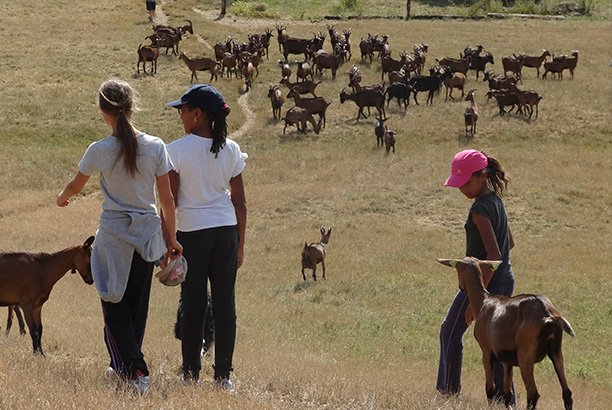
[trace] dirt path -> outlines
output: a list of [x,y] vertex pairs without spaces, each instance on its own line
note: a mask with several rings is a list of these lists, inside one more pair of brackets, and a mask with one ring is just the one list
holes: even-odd
[[[228,137],[234,140],[238,140],[245,135],[252,126],[254,120],[255,114],[250,108],[248,102],[248,93],[245,93],[238,98],[238,104],[245,114],[246,119],[240,128],[229,135]],[[157,24],[167,24],[168,19],[163,10],[163,7],[167,1],[162,0],[160,7],[157,8],[156,13],[156,18]],[[210,20],[219,21],[219,16],[214,13],[205,12],[195,8],[193,10],[204,18]],[[208,43],[203,37],[196,33],[195,36],[199,42],[206,46],[208,49],[213,50],[213,46]],[[235,23],[232,19],[226,18],[227,24]]]

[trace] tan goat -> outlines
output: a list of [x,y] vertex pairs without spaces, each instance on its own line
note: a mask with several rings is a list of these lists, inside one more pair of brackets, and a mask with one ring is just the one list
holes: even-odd
[[502,261],[481,261],[469,256],[459,260],[437,259],[442,264],[456,268],[458,274],[459,288],[467,292],[471,308],[476,318],[474,336],[481,348],[486,378],[486,391],[488,399],[492,400],[494,396],[494,377],[493,364],[495,360],[503,363],[505,377],[503,389],[506,407],[510,405],[512,398],[511,390],[513,374],[512,367],[518,366],[527,391],[527,409],[535,410],[539,396],[534,379],[534,364],[540,362],[547,356],[551,359],[561,385],[565,410],[571,410],[573,405],[572,394],[568,386],[564,371],[564,361],[562,351],[562,336],[564,331],[574,337],[574,332],[570,324],[561,315],[545,295],[519,295],[512,297],[490,294],[483,284],[482,269],[495,269]]
[[157,60],[159,55],[159,45],[153,45],[145,46],[139,45],[137,52],[138,54],[137,72],[139,75],[139,68],[141,61],[143,66],[143,71],[146,75],[146,62],[151,60],[151,73],[156,73],[157,64]]
[[210,71],[211,75],[210,82],[213,78],[217,79],[216,68],[219,64],[218,62],[214,60],[209,58],[205,58],[189,59],[185,53],[181,52],[179,56],[179,59],[183,60],[188,67],[192,74],[191,77],[191,81],[192,83],[194,78],[198,81],[196,71]]
[[305,268],[312,269],[313,273],[313,278],[316,282],[316,267],[318,263],[322,263],[323,277],[325,280],[325,265],[324,261],[325,257],[325,250],[324,246],[328,243],[332,228],[330,228],[326,231],[324,227],[320,227],[320,231],[322,236],[320,241],[317,243],[305,244],[301,254],[302,264],[302,272],[304,282],[306,279],[304,271]]

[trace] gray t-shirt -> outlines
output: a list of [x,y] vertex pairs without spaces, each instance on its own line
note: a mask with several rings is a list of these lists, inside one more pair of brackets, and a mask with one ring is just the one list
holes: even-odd
[[117,160],[119,149],[118,139],[111,135],[90,145],[79,164],[79,170],[82,174],[90,176],[95,172],[100,172],[100,187],[104,197],[102,208],[105,211],[156,213],[155,178],[169,172],[173,167],[164,142],[159,138],[143,133],[137,135],[139,146],[137,162],[137,173],[133,178],[124,167],[123,159]]

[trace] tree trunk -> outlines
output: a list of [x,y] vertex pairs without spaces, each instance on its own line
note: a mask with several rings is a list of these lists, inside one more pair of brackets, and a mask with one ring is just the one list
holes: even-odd
[[410,17],[411,5],[411,0],[407,0],[406,7],[406,19],[407,21]]
[[222,0],[221,10],[221,14],[224,15],[226,14],[227,0]]

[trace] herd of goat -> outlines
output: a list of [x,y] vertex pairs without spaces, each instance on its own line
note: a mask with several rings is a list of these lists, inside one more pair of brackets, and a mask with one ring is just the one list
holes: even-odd
[[[540,68],[544,67],[543,80],[549,75],[562,79],[565,69],[573,76],[578,60],[578,51],[573,50],[570,55],[555,56],[545,49],[540,55],[513,54],[502,58],[503,72],[494,73],[486,66],[494,64],[494,55],[481,45],[468,46],[459,54],[459,58],[447,57],[435,60],[436,64],[430,67],[428,75],[423,73],[429,49],[428,44],[415,44],[411,53],[404,51],[399,53],[399,59],[393,58],[388,35],[369,34],[359,42],[360,60],[380,60],[381,82],[370,85],[361,85],[362,75],[356,64],[348,71],[350,92],[343,88],[340,92],[340,102],[353,101],[358,107],[357,120],[368,117],[363,110],[376,109],[379,119],[385,119],[390,100],[397,99],[398,107],[408,108],[411,94],[416,104],[419,91],[427,93],[426,103],[432,104],[435,95],[444,84],[447,99],[454,100],[453,90],[457,89],[470,105],[466,107],[464,116],[466,136],[474,137],[478,116],[478,108],[475,98],[476,89],[465,90],[469,70],[475,71],[477,81],[481,75],[490,88],[485,97],[496,100],[500,117],[516,109],[516,114],[538,118],[538,106],[542,98],[535,90],[520,90],[517,84],[522,82],[522,68],[536,68],[536,76],[540,78]],[[325,127],[327,107],[332,103],[314,92],[321,81],[315,81],[315,76],[322,78],[323,70],[330,70],[333,82],[339,67],[351,59],[351,28],[336,31],[336,25],[327,25],[331,50],[325,51],[326,33],[312,31],[312,38],[299,38],[290,36],[284,24],[275,24],[279,52],[284,58],[277,60],[281,78],[277,85],[270,85],[268,92],[274,118],[285,122],[285,128],[295,125],[298,130],[305,133],[309,121],[317,134]],[[151,62],[151,73],[155,73],[160,49],[170,50],[184,62],[191,73],[191,82],[198,81],[197,71],[209,71],[211,80],[217,80],[217,70],[223,76],[243,79],[246,92],[252,87],[253,78],[259,76],[259,65],[263,57],[269,61],[271,39],[275,35],[270,27],[260,34],[249,34],[246,42],[241,42],[230,36],[224,41],[217,41],[214,47],[214,57],[190,58],[183,52],[179,52],[179,43],[185,33],[193,34],[193,22],[186,20],[190,24],[179,27],[160,25],[153,26],[153,33],[144,39],[150,39],[152,44],[138,47],[137,73],[142,62],[144,73],[146,63]],[[281,111],[286,99],[293,99],[295,104],[282,115]],[[303,60],[296,62],[292,71],[289,55],[303,56]],[[284,97],[281,86],[289,90]],[[290,80],[294,69],[295,81]]]

